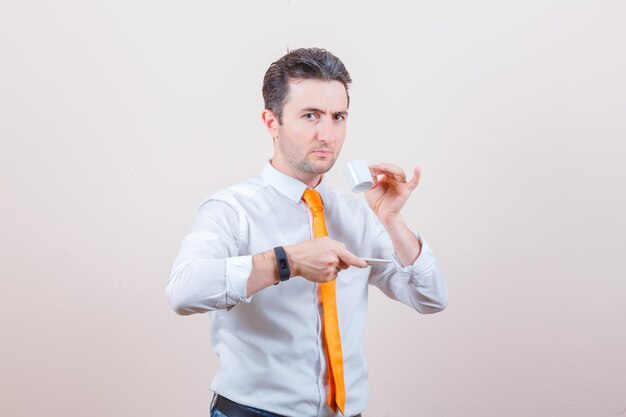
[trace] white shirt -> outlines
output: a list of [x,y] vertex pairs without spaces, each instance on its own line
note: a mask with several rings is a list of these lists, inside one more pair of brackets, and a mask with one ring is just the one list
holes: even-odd
[[[191,231],[183,240],[166,288],[173,310],[183,315],[210,311],[212,320],[212,345],[219,359],[219,368],[211,386],[213,391],[241,404],[288,416],[309,417],[335,416],[326,403],[325,375],[326,364],[321,335],[321,311],[316,284],[300,277],[273,285],[248,298],[246,292],[247,281],[252,269],[252,255],[280,246],[295,244],[313,237],[312,220],[308,207],[301,199],[307,185],[276,170],[269,162],[260,175],[216,193],[199,205]],[[373,212],[362,199],[350,197],[331,188],[322,180],[316,189],[321,194],[329,237],[345,244],[348,250],[360,257],[394,259],[394,263],[361,269],[352,267],[339,273],[336,286],[337,306],[344,362],[346,397],[346,417],[364,411],[368,401],[367,369],[362,344],[368,297],[368,284],[375,285],[391,298],[399,301],[422,313],[438,312],[447,306],[447,289],[435,259],[427,243],[418,235],[422,245],[421,253],[413,265],[402,266],[396,256],[389,236]]]

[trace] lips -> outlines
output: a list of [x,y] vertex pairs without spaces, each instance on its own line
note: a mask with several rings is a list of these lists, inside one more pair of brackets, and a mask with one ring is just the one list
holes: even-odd
[[332,155],[332,152],[329,150],[317,150],[313,151],[313,153],[318,156],[328,156]]

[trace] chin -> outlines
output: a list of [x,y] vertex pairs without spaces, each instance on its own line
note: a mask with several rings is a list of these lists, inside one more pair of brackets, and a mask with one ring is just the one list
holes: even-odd
[[297,167],[299,171],[309,173],[307,174],[319,175],[324,174],[330,170],[334,166],[335,161],[322,161],[318,160],[316,161],[308,161],[304,163]]
[[330,160],[328,161],[318,161],[318,163],[313,165],[314,166],[318,172],[316,173],[321,174],[328,172],[334,166],[335,162],[335,160]]

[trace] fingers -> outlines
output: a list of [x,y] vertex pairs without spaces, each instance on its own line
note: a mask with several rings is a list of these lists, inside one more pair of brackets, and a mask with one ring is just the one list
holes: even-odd
[[337,269],[339,270],[343,270],[347,269],[352,265],[350,265],[342,260],[340,257],[338,260]]
[[341,269],[345,269],[350,266],[356,266],[354,267],[364,268],[368,266],[367,262],[361,259],[346,249],[343,245],[337,253],[338,258],[339,256],[339,263],[347,266]]
[[[417,165],[414,169],[413,176],[410,181],[407,182],[407,177],[403,169],[393,164],[385,163],[381,163],[368,166],[372,175],[377,181],[376,175],[386,175],[394,178],[398,182],[403,183],[407,183],[411,190],[415,189],[419,183],[421,170]],[[377,182],[375,180],[375,185]]]
[[317,282],[328,282],[336,279],[339,272],[353,266],[361,268],[367,267],[367,263],[346,249],[346,245],[342,242],[336,241],[328,237],[320,237],[309,240],[285,247],[294,276],[296,275],[301,276],[310,281]]
[[375,176],[383,174],[394,178],[396,181],[404,183],[407,182],[405,173],[403,169],[393,164],[382,163],[369,166],[371,174]]

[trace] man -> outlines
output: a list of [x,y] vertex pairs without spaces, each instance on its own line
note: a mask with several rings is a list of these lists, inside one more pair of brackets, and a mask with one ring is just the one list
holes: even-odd
[[[369,283],[378,287],[388,296],[424,313],[435,313],[447,306],[447,290],[435,259],[426,242],[407,228],[400,211],[418,184],[420,173],[417,167],[409,181],[402,169],[388,163],[369,166],[375,183],[362,200],[337,192],[326,184],[323,175],[333,167],[346,135],[350,76],[339,59],[323,49],[295,49],[270,66],[265,76],[263,88],[265,107],[261,117],[274,142],[274,154],[258,176],[211,195],[199,208],[191,231],[185,238],[166,287],[173,309],[181,315],[211,311],[213,349],[219,358],[219,368],[211,387],[215,394],[211,417],[274,416],[359,416],[368,403],[367,371],[362,346]],[[393,259],[393,263],[370,267],[363,258]]]

